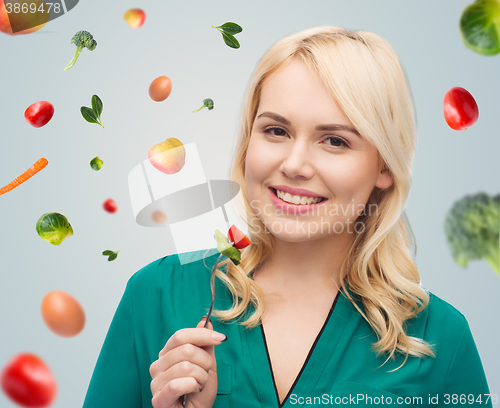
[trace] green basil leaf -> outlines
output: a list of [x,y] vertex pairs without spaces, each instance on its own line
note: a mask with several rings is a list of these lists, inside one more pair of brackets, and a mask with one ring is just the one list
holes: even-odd
[[240,45],[237,39],[233,36],[223,31],[224,32],[221,32],[222,35],[225,43],[230,47],[236,49],[240,47]]
[[113,254],[109,256],[108,261],[112,261],[116,259],[118,254],[119,253],[113,253]]
[[103,105],[101,100],[97,95],[93,95],[92,100],[92,109],[94,112],[96,116],[96,117],[100,119],[100,115],[101,115],[103,109]]
[[235,23],[232,22],[228,22],[216,28],[220,28],[225,32],[233,35],[242,32],[242,27]]
[[114,254],[114,251],[108,250],[104,250],[106,251],[102,251],[104,252],[101,254],[106,256]]
[[83,117],[87,122],[99,124],[98,120],[93,110],[87,107],[81,107],[81,113]]
[[241,260],[241,254],[239,250],[233,246],[222,251],[220,251],[223,255],[229,258],[233,261],[235,265],[239,264]]

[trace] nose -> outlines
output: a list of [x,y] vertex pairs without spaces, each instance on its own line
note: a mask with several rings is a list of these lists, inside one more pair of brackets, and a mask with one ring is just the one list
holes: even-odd
[[314,170],[311,161],[311,157],[308,148],[308,142],[306,137],[302,139],[298,138],[292,143],[290,149],[285,151],[285,156],[280,167],[280,171],[289,178],[298,179],[310,179],[313,175]]

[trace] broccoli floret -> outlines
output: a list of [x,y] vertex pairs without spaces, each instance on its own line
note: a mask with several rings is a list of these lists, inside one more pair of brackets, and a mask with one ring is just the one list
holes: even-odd
[[92,51],[96,48],[97,44],[93,37],[89,32],[85,31],[79,31],[72,37],[71,43],[75,44],[77,48],[74,55],[72,60],[64,70],[65,71],[69,70],[74,65],[83,49],[86,48],[90,51]]
[[499,244],[500,216],[500,194],[494,197],[492,197],[485,193],[481,192],[474,195],[468,195],[455,202],[447,214],[444,226],[447,239],[450,246],[453,258],[461,267],[467,267],[469,260],[482,259],[488,262],[495,272],[500,275],[500,248]]
[[197,112],[206,107],[210,110],[212,110],[214,107],[214,102],[213,100],[208,98],[203,100],[203,106],[202,106],[198,109],[191,111],[193,112]]

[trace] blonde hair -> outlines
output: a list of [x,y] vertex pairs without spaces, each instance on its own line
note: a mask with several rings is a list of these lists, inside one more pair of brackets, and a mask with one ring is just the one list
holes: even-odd
[[[404,206],[410,190],[412,165],[416,146],[416,129],[414,107],[404,71],[396,53],[387,41],[373,33],[328,26],[317,26],[291,35],[274,44],[260,60],[250,81],[244,102],[236,150],[231,167],[231,179],[239,184],[243,195],[248,227],[252,245],[242,250],[241,262],[237,267],[227,258],[219,266],[225,267],[225,273],[217,269],[216,274],[227,286],[233,297],[233,306],[228,310],[214,310],[212,314],[222,321],[229,321],[243,315],[251,303],[256,310],[242,324],[249,329],[258,325],[264,310],[266,294],[252,278],[251,274],[269,259],[274,250],[274,236],[265,232],[266,228],[252,210],[245,191],[245,159],[264,81],[275,71],[297,57],[321,78],[326,88],[361,135],[377,148],[381,162],[393,176],[393,184],[387,189],[374,188],[366,206],[376,204],[378,209],[374,214],[361,214],[357,220],[365,224],[364,232],[354,234],[341,268],[341,290],[371,326],[379,339],[372,347],[379,355],[386,352],[394,361],[396,351],[406,355],[401,367],[410,355],[421,358],[434,355],[430,345],[421,339],[406,335],[405,322],[423,310],[429,302],[429,294],[419,285],[420,277],[409,246],[416,252],[415,238],[404,211]],[[345,282],[358,299],[353,299],[345,288]],[[363,303],[365,313],[356,305],[359,299]]]

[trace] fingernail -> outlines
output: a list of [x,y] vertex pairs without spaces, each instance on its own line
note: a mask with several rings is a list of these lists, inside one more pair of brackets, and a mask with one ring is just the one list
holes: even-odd
[[223,334],[218,332],[214,332],[212,335],[213,339],[216,341],[218,341],[223,342],[227,340],[227,336]]
[[[201,321],[202,321],[206,320],[207,316],[203,316],[201,319]],[[212,323],[211,319],[209,319],[209,322]]]
[[199,383],[198,384],[199,390],[202,391],[203,390],[203,386]]

